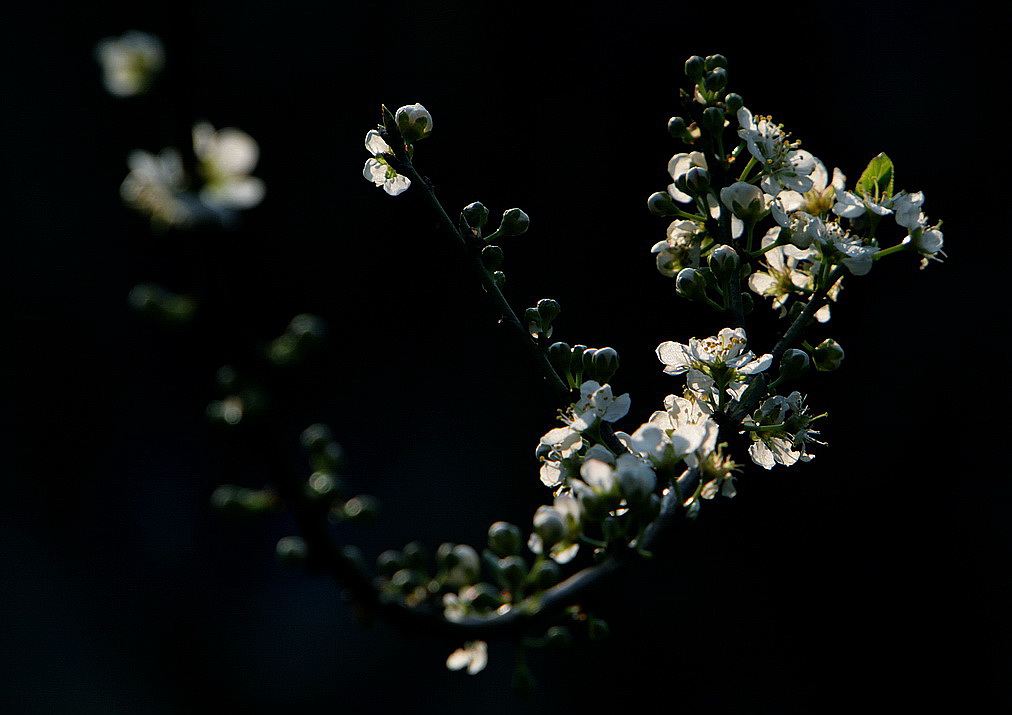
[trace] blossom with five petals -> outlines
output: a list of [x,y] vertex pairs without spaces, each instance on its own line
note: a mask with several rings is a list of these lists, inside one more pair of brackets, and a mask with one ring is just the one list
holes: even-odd
[[401,194],[410,187],[411,183],[409,178],[397,172],[392,166],[386,156],[393,156],[393,151],[377,130],[370,130],[367,134],[365,140],[365,147],[372,154],[372,158],[366,160],[363,172],[363,177],[372,182],[378,187],[382,187],[387,194],[394,196]]

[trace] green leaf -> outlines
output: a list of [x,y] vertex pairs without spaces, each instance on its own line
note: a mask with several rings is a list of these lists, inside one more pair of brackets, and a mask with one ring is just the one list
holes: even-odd
[[856,185],[856,190],[861,195],[876,199],[891,196],[893,192],[894,180],[894,170],[892,162],[885,153],[880,153],[870,161]]

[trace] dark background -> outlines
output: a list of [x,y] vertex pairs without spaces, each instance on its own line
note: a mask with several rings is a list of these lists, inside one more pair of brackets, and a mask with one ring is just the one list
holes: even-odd
[[[30,5],[5,12],[3,105],[3,367],[2,630],[0,709],[14,713],[334,712],[537,713],[609,705],[723,713],[914,711],[935,704],[960,712],[998,712],[1008,708],[1010,495],[999,414],[1005,402],[1005,237],[992,213],[1002,194],[985,173],[982,118],[994,111],[991,67],[977,51],[975,4],[855,3],[793,8],[760,4],[584,3],[578,6],[434,2],[363,4],[225,1]],[[926,191],[928,216],[945,221],[947,261],[920,272],[905,255],[847,284],[828,332],[848,351],[843,370],[807,381],[812,408],[829,411],[815,462],[789,470],[746,469],[736,499],[714,502],[660,554],[600,598],[615,635],[610,643],[533,655],[539,690],[525,701],[510,693],[510,646],[493,642],[489,669],[474,677],[448,672],[442,662],[453,647],[355,623],[335,584],[276,563],[273,544],[295,528],[285,512],[259,521],[230,520],[210,509],[210,494],[223,481],[258,487],[268,478],[257,458],[231,448],[201,417],[223,363],[250,369],[259,350],[298,312],[318,312],[332,327],[327,349],[290,387],[278,434],[298,466],[297,432],[315,420],[329,423],[348,453],[348,480],[384,504],[379,526],[340,531],[370,556],[410,541],[482,543],[488,523],[502,518],[526,527],[535,508],[550,497],[537,480],[533,447],[554,422],[551,401],[434,228],[415,190],[393,199],[361,179],[362,141],[381,105],[425,104],[436,128],[416,157],[451,213],[477,199],[496,213],[518,205],[532,216],[531,232],[506,244],[507,295],[519,311],[544,296],[560,300],[559,340],[618,348],[624,364],[613,384],[633,395],[633,410],[619,426],[632,430],[681,382],[662,376],[652,350],[660,341],[712,334],[722,326],[678,300],[648,254],[667,224],[646,212],[645,197],[667,184],[666,160],[679,149],[665,131],[688,54],[727,54],[731,83],[753,111],[773,114],[831,168],[838,165],[854,182],[870,156],[886,150],[896,163],[898,187]],[[129,150],[184,146],[197,119],[244,129],[260,142],[267,197],[235,231],[155,234],[118,199]],[[168,70],[153,96],[120,100],[105,94],[91,49],[98,40],[134,28],[158,34],[166,43]],[[129,287],[144,280],[208,296],[201,319],[185,331],[152,327],[126,309]]]

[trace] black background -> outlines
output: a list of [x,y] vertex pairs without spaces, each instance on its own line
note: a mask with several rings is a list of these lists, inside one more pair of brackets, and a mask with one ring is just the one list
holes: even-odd
[[[656,706],[707,713],[910,712],[935,704],[960,712],[998,712],[1009,706],[1009,485],[998,415],[1006,405],[1004,239],[981,136],[995,88],[971,30],[979,20],[973,3],[939,9],[912,3],[789,6],[644,2],[518,5],[453,2],[221,2],[34,4],[5,12],[3,300],[5,398],[2,415],[3,649],[0,707],[11,713],[340,712],[503,713]],[[667,224],[646,212],[645,197],[667,185],[666,160],[679,149],[665,131],[688,54],[728,55],[732,85],[753,112],[774,114],[815,154],[855,180],[869,158],[884,149],[896,163],[898,187],[927,193],[926,213],[945,222],[947,260],[922,272],[904,255],[847,284],[828,330],[848,351],[843,370],[807,382],[812,408],[829,411],[816,461],[790,470],[746,469],[735,500],[714,502],[660,554],[600,598],[615,635],[607,644],[533,655],[538,691],[525,701],[510,693],[510,645],[492,642],[490,667],[475,677],[447,671],[442,662],[453,647],[355,623],[335,584],[276,564],[274,542],[295,528],[284,512],[261,521],[231,521],[209,508],[210,493],[222,481],[260,487],[267,475],[255,458],[236,453],[201,419],[220,364],[247,367],[296,312],[314,311],[328,320],[332,337],[324,354],[291,384],[278,437],[294,447],[299,430],[315,420],[330,423],[349,456],[348,480],[384,504],[379,526],[341,531],[371,556],[409,541],[482,543],[487,524],[501,518],[526,526],[534,509],[550,497],[536,478],[535,440],[554,425],[552,402],[426,215],[416,190],[393,199],[361,179],[364,133],[377,122],[379,105],[425,104],[436,129],[416,156],[451,213],[477,199],[496,212],[518,205],[532,216],[531,232],[505,244],[507,295],[519,310],[546,296],[560,300],[559,340],[618,348],[624,364],[613,384],[634,397],[624,428],[632,430],[680,383],[661,374],[652,349],[663,340],[713,334],[722,326],[678,300],[648,254]],[[118,200],[128,151],[184,145],[197,119],[240,127],[260,141],[267,197],[235,231],[154,234]],[[158,34],[167,46],[168,70],[153,95],[123,100],[105,94],[91,49],[98,40],[134,28]],[[125,306],[129,287],[144,280],[208,296],[203,317],[189,330],[165,330],[140,321]]]

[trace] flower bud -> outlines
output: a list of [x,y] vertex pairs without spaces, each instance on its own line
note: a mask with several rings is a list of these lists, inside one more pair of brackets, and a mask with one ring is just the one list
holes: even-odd
[[418,542],[410,542],[404,546],[403,553],[406,567],[417,570],[427,570],[428,552],[424,545]]
[[726,69],[719,67],[707,73],[704,78],[704,86],[711,92],[718,92],[727,86],[728,78]]
[[498,521],[491,525],[488,532],[488,546],[499,557],[518,555],[522,547],[522,535],[518,527],[508,522]]
[[720,281],[725,281],[732,277],[737,271],[740,264],[740,260],[736,251],[730,245],[721,245],[712,251],[708,259],[708,266],[716,278]]
[[680,117],[671,117],[668,122],[667,126],[669,134],[674,138],[684,140],[687,135],[687,126],[684,118]]
[[695,82],[699,80],[702,77],[705,70],[705,60],[701,56],[695,55],[687,59],[685,63],[685,73],[688,78]]
[[489,211],[484,205],[479,202],[473,202],[465,207],[461,213],[469,226],[473,229],[482,227],[486,224],[489,217]]
[[705,70],[709,71],[713,71],[719,68],[726,69],[728,68],[728,60],[723,54],[715,54],[706,57],[704,63]]
[[693,268],[685,267],[677,275],[675,280],[676,292],[681,296],[690,300],[695,300],[704,296],[705,284],[705,280],[699,271]]
[[481,582],[468,587],[461,592],[461,597],[479,610],[491,610],[499,607],[502,603],[498,589],[486,582]]
[[536,511],[533,520],[534,532],[540,537],[545,548],[549,549],[566,537],[568,530],[563,514],[554,506],[541,506]]
[[743,314],[748,315],[754,310],[754,298],[750,292],[742,292],[741,297]]
[[663,217],[674,215],[677,209],[673,200],[667,192],[655,192],[648,197],[648,209],[652,214]]
[[497,562],[496,575],[500,586],[505,590],[515,593],[519,591],[527,575],[527,567],[523,558],[518,555],[503,557]]
[[342,490],[342,486],[341,482],[337,476],[331,472],[327,471],[316,471],[311,475],[307,481],[305,489],[306,496],[314,500],[324,500],[336,498],[340,496]]
[[610,347],[604,347],[595,352],[592,359],[592,373],[595,379],[602,384],[608,382],[614,375],[619,367],[619,356],[616,350]]
[[321,450],[329,443],[333,441],[333,436],[329,427],[325,424],[315,423],[304,429],[300,436],[300,442],[304,449],[310,452],[316,452]]
[[525,212],[518,208],[512,208],[504,212],[498,231],[502,234],[509,236],[518,236],[523,234],[529,229],[529,217]]
[[593,359],[598,349],[589,348],[582,350],[581,359],[582,370],[587,379],[593,379]]
[[561,570],[557,563],[549,559],[546,559],[535,564],[531,570],[529,577],[530,582],[538,589],[546,589],[558,583],[561,578]]
[[738,111],[744,104],[743,98],[738,93],[730,93],[725,96],[724,102],[727,113],[734,115],[736,115]]
[[561,312],[561,309],[557,301],[548,298],[539,300],[536,306],[537,312],[546,326],[550,324]]
[[680,178],[684,178],[684,190],[692,196],[698,196],[706,193],[710,187],[710,175],[708,171],[701,167],[692,167]]
[[379,501],[374,497],[367,495],[360,495],[347,500],[340,509],[340,515],[351,522],[365,524],[374,522],[378,518],[379,512]]
[[721,189],[720,196],[722,203],[732,211],[734,215],[746,222],[753,222],[761,218],[765,211],[763,191],[759,188],[746,182],[736,182],[730,186]]
[[493,282],[495,286],[501,289],[505,283],[505,276],[504,272],[500,270],[497,270],[492,273]]
[[840,365],[844,357],[844,352],[841,346],[834,340],[830,339],[826,339],[816,347],[812,353],[812,360],[814,361],[816,369],[820,371],[831,371],[837,369]]
[[430,134],[432,129],[432,116],[421,104],[417,104],[401,106],[396,112],[394,118],[397,126],[405,143],[409,144],[424,138]]
[[705,128],[712,133],[719,134],[724,130],[725,114],[723,110],[718,107],[707,107],[703,112],[702,119],[702,123]]
[[547,357],[552,366],[559,372],[563,374],[569,371],[573,355],[571,347],[567,343],[561,342],[556,342],[547,348]]
[[494,271],[500,268],[504,259],[504,253],[501,247],[494,245],[486,245],[481,252],[481,256],[482,262],[487,270]]
[[802,375],[809,369],[810,363],[810,359],[807,353],[799,349],[794,348],[786,350],[780,361],[780,368],[779,379],[794,379]]

